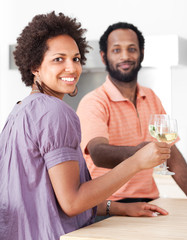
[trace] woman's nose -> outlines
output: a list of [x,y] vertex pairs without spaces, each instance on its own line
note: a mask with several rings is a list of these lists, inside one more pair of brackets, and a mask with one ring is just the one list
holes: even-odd
[[75,66],[74,62],[68,61],[66,64],[65,68],[65,72],[70,72],[71,73],[75,71]]

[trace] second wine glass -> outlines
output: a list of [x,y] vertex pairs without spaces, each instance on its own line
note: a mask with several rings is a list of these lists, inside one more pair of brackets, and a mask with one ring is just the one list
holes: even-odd
[[[165,142],[169,144],[176,140],[177,136],[177,123],[176,119],[173,119],[168,116],[170,115],[162,114],[155,114],[150,117],[149,128],[149,130],[150,134],[160,142]],[[157,167],[156,168],[156,172],[157,174],[168,175],[174,175],[175,173],[168,170],[167,163],[167,161],[165,161],[165,162]]]

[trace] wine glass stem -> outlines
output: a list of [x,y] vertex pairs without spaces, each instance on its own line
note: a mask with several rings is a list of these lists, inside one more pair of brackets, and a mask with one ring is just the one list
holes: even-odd
[[161,165],[163,166],[163,170],[167,170],[167,160]]

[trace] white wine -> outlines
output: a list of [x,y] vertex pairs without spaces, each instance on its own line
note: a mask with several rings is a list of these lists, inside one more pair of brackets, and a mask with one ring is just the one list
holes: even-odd
[[[178,135],[177,134],[177,123],[176,119],[170,118],[170,116],[165,114],[154,114],[150,116],[148,128],[149,132],[152,137],[156,138],[158,142],[166,142],[166,143],[170,144],[176,140]],[[164,163],[154,168],[156,169],[155,173],[159,174],[168,175],[174,175],[175,173],[168,170],[168,169],[166,161]]]
[[156,136],[157,140],[160,142],[172,143],[177,137],[177,133],[164,133],[160,134],[162,133],[157,133]]
[[149,132],[152,137],[156,138],[156,127],[153,125],[149,125]]

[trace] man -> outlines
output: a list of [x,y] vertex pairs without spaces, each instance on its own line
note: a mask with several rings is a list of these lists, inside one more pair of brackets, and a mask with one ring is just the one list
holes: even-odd
[[[151,89],[140,86],[137,82],[137,78],[144,55],[144,38],[141,32],[134,25],[127,23],[119,22],[108,27],[108,28],[99,40],[101,58],[106,67],[108,75],[104,84],[97,89],[86,95],[81,101],[78,107],[77,112],[80,118],[82,131],[82,147],[86,161],[92,177],[95,178],[102,175],[133,154],[148,142],[153,140],[148,131],[148,123],[151,114],[164,114],[165,111],[159,99]],[[110,200],[125,202],[148,201],[159,197],[159,193],[152,175],[153,169],[149,170],[145,170],[137,174],[126,184],[110,197]],[[183,157],[175,145],[171,146],[171,157],[167,162],[170,171],[177,173],[173,177],[182,190],[187,194],[187,165]]]

